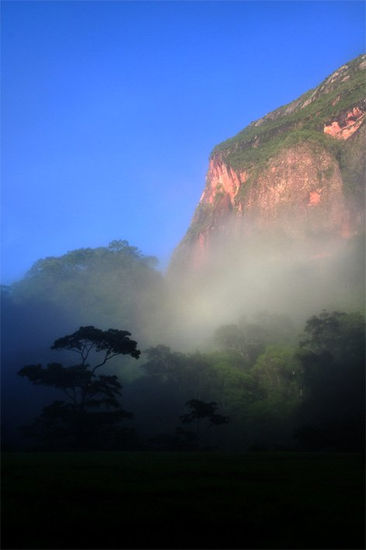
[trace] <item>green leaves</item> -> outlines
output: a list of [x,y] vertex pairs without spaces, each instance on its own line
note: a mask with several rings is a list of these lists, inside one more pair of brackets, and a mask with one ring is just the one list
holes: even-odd
[[301,97],[287,105],[280,107],[256,123],[252,123],[236,135],[215,147],[211,156],[218,155],[222,156],[226,162],[235,169],[247,169],[257,163],[264,163],[283,148],[289,147],[299,142],[318,144],[336,155],[340,144],[334,139],[324,135],[322,127],[347,110],[365,100],[364,71],[359,70],[360,56],[348,64],[347,73],[348,78],[344,78],[345,74],[330,83],[329,77],[318,87],[305,93]]
[[[165,288],[162,275],[156,269],[156,259],[144,256],[137,248],[129,245],[127,241],[112,241],[108,247],[88,248],[73,250],[59,257],[50,257],[37,261],[22,280],[15,283],[11,286],[13,302],[28,308],[41,305],[46,312],[51,311],[64,320],[60,334],[66,333],[70,326],[91,325],[105,327],[112,326],[127,326],[141,335],[145,332],[150,335],[152,331],[150,320],[154,318],[154,326],[158,331],[157,314],[165,298]],[[43,320],[39,319],[39,324],[43,327]]]
[[297,434],[300,440],[314,448],[324,444],[342,450],[353,450],[361,449],[364,442],[364,392],[365,376],[364,369],[365,347],[365,323],[363,317],[357,313],[332,312],[324,311],[320,314],[312,317],[307,321],[304,337],[298,355],[303,371],[304,399],[301,412],[304,424]]

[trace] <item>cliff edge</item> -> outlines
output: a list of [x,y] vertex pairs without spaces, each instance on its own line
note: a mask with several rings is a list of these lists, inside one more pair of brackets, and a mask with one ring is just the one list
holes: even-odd
[[[243,246],[252,235],[272,236],[278,234],[288,239],[316,242],[319,235],[323,244],[326,238],[348,239],[364,232],[365,149],[366,139],[365,121],[366,113],[366,55],[362,55],[338,69],[317,86],[289,104],[279,108],[251,124],[238,134],[215,147],[210,157],[205,187],[187,233],[173,254],[170,270],[199,270],[209,261],[218,241],[223,246],[234,239]],[[315,256],[324,252],[315,246],[311,253]]]

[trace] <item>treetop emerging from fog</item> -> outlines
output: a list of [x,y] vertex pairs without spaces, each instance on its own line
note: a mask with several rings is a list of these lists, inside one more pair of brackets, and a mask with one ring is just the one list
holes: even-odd
[[67,349],[79,353],[82,359],[84,365],[91,351],[99,352],[104,351],[105,355],[103,362],[94,367],[94,370],[113,357],[119,355],[130,355],[138,360],[140,352],[137,348],[137,343],[128,337],[132,334],[127,331],[115,329],[109,329],[105,331],[96,328],[92,326],[83,326],[71,335],[67,335],[56,340],[51,348],[56,350]]

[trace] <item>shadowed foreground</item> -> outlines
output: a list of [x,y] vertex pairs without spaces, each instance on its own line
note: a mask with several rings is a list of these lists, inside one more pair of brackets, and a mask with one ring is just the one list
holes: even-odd
[[3,535],[2,548],[269,548],[364,548],[364,509],[363,459],[357,454],[293,453],[254,453],[241,455],[208,453],[117,453],[11,453],[3,455]]

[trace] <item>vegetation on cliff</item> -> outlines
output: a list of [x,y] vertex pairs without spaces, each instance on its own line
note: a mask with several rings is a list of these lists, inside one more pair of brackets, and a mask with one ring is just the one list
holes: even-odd
[[[268,240],[277,230],[284,238],[313,237],[314,251],[320,242],[320,237],[341,238],[362,234],[364,230],[364,214],[363,210],[366,166],[365,147],[366,88],[365,83],[366,55],[362,55],[339,68],[318,86],[287,105],[281,107],[252,123],[236,135],[216,146],[211,154],[205,189],[186,234],[174,253],[171,264],[171,272],[206,266],[211,263],[211,256],[218,256],[217,242],[223,243],[223,249],[230,248],[240,226],[243,254],[248,245],[249,234],[258,234],[265,226]],[[231,230],[234,218],[235,231]]]
[[291,103],[276,110],[250,125],[233,137],[216,146],[213,151],[211,156],[218,156],[236,170],[241,170],[266,161],[277,153],[281,148],[290,146],[302,141],[310,141],[321,145],[337,155],[341,147],[339,142],[323,133],[324,125],[356,106],[365,106],[365,82],[366,56],[362,55],[342,67],[326,79],[316,88],[307,92]]

